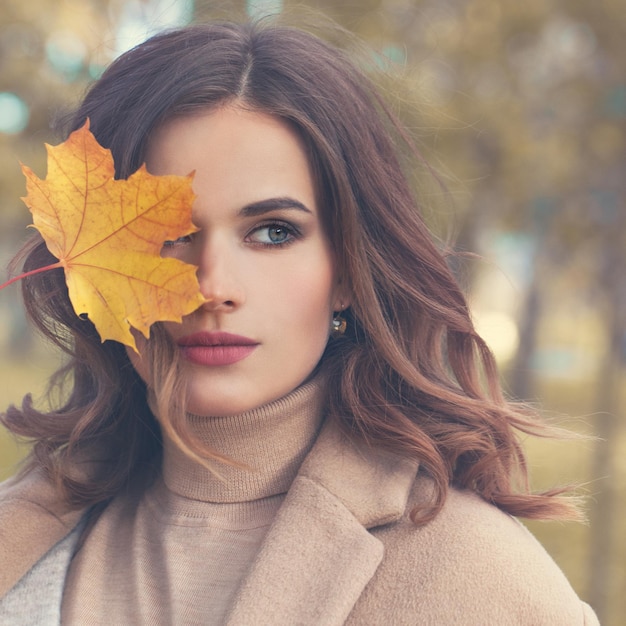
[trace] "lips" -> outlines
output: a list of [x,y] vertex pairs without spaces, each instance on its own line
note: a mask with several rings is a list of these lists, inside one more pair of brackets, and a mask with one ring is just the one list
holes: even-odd
[[195,364],[205,366],[221,366],[233,364],[246,358],[257,348],[258,342],[243,336],[222,332],[200,332],[180,338],[177,342],[185,359]]

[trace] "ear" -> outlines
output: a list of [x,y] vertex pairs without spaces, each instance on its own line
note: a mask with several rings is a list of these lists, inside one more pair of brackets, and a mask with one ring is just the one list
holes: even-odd
[[338,278],[333,295],[333,311],[342,311],[351,306],[353,299],[351,291],[345,282]]

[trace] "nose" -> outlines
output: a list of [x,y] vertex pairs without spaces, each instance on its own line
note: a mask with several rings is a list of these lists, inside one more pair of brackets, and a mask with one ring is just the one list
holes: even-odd
[[208,300],[202,307],[206,311],[223,312],[233,311],[245,303],[245,293],[243,287],[237,277],[237,267],[233,254],[228,252],[227,244],[221,243],[204,241],[199,259],[197,275],[201,293]]

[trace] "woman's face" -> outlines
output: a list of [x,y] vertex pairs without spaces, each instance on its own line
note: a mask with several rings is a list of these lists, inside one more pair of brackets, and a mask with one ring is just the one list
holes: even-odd
[[[200,289],[209,302],[181,322],[163,324],[180,351],[188,387],[188,411],[206,415],[228,415],[255,408],[285,395],[303,382],[319,362],[328,339],[333,311],[347,305],[337,284],[330,244],[324,231],[308,160],[299,136],[287,124],[275,117],[231,106],[168,121],[156,131],[149,145],[146,164],[151,173],[185,175],[195,169],[193,219],[200,232],[165,244],[162,256],[173,256],[198,266]],[[129,350],[134,367],[145,380],[149,365]]]

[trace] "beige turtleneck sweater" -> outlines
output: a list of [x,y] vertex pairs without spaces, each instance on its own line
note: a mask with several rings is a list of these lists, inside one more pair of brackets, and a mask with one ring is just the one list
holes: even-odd
[[63,597],[62,618],[64,624],[155,624],[221,623],[271,523],[305,456],[312,447],[322,421],[322,392],[319,378],[300,387],[282,399],[244,414],[226,417],[190,417],[193,430],[201,440],[233,459],[247,465],[248,469],[219,464],[222,481],[185,455],[169,440],[165,440],[162,477],[139,499],[120,495],[107,508],[90,531],[70,567]]

